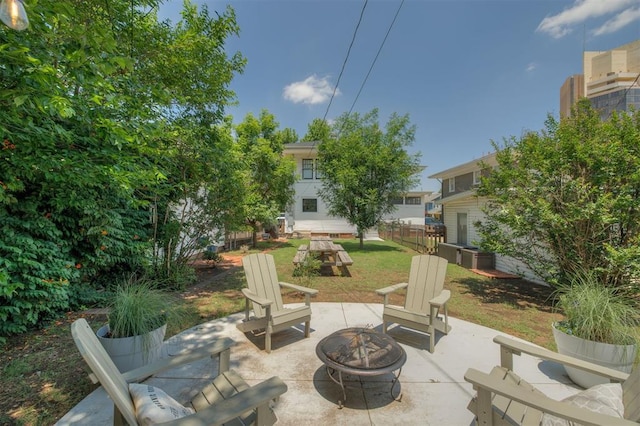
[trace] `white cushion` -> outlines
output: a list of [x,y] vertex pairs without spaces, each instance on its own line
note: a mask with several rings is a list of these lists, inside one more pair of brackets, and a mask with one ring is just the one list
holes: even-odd
[[[622,398],[622,387],[620,383],[608,383],[594,386],[562,400],[563,401],[584,409],[618,418],[623,418],[624,414],[624,408]],[[544,413],[541,424],[543,426],[571,426],[577,424],[568,420],[557,417]]]
[[185,407],[179,403],[161,389],[153,386],[143,384],[131,383],[129,386],[129,392],[132,398],[136,413],[136,417],[140,425],[152,425],[170,421],[187,416],[196,412],[191,408]]

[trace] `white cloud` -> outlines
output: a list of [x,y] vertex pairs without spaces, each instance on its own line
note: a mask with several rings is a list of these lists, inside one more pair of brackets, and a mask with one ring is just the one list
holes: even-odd
[[[329,100],[333,92],[333,87],[329,82],[327,77],[319,78],[315,75],[313,75],[302,81],[292,83],[286,86],[283,91],[283,97],[287,100],[297,103],[311,104],[311,105],[324,103]],[[336,90],[336,95],[340,94],[340,90]]]
[[640,7],[636,7],[625,10],[606,22],[600,27],[593,31],[593,35],[597,36],[612,33],[622,28],[636,20],[640,19]]
[[528,72],[532,72],[537,68],[537,64],[534,62],[527,64],[526,71]]
[[[582,23],[591,18],[596,18],[616,13],[622,10],[618,16],[623,15],[632,6],[638,6],[638,0],[575,0],[574,4],[557,15],[551,16],[547,16],[539,25],[536,30],[550,35],[555,38],[560,38],[566,35],[572,31],[572,26]],[[610,20],[616,21],[617,17]]]

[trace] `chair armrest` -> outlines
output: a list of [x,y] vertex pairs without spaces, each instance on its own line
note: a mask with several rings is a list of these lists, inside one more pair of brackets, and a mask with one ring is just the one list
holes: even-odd
[[227,371],[229,368],[230,347],[236,343],[230,338],[222,338],[198,348],[191,350],[187,353],[160,359],[154,362],[135,369],[122,374],[123,378],[128,382],[139,382],[155,374],[181,365],[197,361],[206,357],[213,357],[217,355],[221,355],[221,361],[219,367],[220,371]]
[[435,306],[440,307],[447,303],[447,302],[450,298],[451,294],[449,290],[443,290],[440,294],[429,301],[430,304]]
[[317,294],[318,290],[289,283],[285,282],[279,282],[279,285],[282,287],[291,289],[308,294],[313,295]]
[[[543,395],[532,392],[521,387],[509,384],[498,378],[471,368],[465,373],[464,379],[473,384],[475,389],[479,392],[488,391],[518,402],[522,404],[556,416],[564,418],[580,424],[592,426],[604,425],[615,426],[626,426],[637,425],[637,423],[620,418],[616,418],[584,409],[574,405],[549,398]],[[479,406],[478,411],[483,410]]]
[[205,409],[187,417],[163,424],[168,425],[220,425],[225,423],[258,406],[267,404],[287,391],[287,385],[278,377],[275,376],[254,386],[252,386],[238,393],[227,399],[215,403]]
[[384,296],[394,291],[402,289],[407,287],[409,283],[401,283],[393,285],[380,289],[377,289],[376,292],[379,296],[380,295]]
[[547,360],[556,362],[602,376],[613,382],[623,382],[628,378],[629,374],[624,372],[581,360],[570,356],[560,354],[537,346],[522,342],[516,340],[505,336],[497,336],[492,340],[501,346],[501,366],[511,370],[513,370],[511,354],[519,355],[524,353]]
[[273,301],[261,297],[247,288],[243,288],[242,291],[243,295],[248,299],[257,304],[263,307],[273,304]]

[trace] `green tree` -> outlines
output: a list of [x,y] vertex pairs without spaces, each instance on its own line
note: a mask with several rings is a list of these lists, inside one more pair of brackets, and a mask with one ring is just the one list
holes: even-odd
[[[227,142],[219,143],[212,126],[221,119],[234,94],[227,88],[234,74],[241,71],[245,60],[238,54],[227,57],[223,41],[238,30],[231,8],[211,19],[205,8],[199,13],[187,0],[182,22],[175,27],[156,21],[157,0],[93,2],[40,0],[29,9],[30,30],[18,33],[0,25],[0,181],[0,335],[18,332],[69,307],[70,284],[93,286],[112,283],[115,274],[141,270],[147,263],[146,252],[157,244],[149,239],[153,231],[149,217],[149,207],[158,200],[164,206],[180,204],[186,193],[216,175],[196,162],[217,159],[204,165],[213,167],[235,163],[218,157],[233,151]],[[196,158],[185,154],[197,152]]]
[[364,233],[367,229],[377,225],[384,216],[395,209],[393,200],[402,196],[417,183],[417,176],[421,169],[419,162],[420,154],[411,155],[405,150],[413,143],[415,136],[415,126],[411,125],[408,116],[392,115],[383,130],[378,124],[378,110],[375,109],[363,116],[356,113],[342,115],[335,122],[333,128],[338,138],[331,138],[318,144],[319,162],[323,177],[319,195],[328,206],[331,215],[343,218],[356,227],[362,249]]
[[305,142],[326,141],[330,139],[331,135],[331,127],[327,121],[317,118],[310,122],[308,126],[307,132],[301,141]]
[[156,46],[147,41],[140,46],[146,59],[140,63],[142,78],[141,86],[150,94],[148,103],[158,103],[158,109],[164,119],[161,133],[157,132],[154,143],[158,148],[157,165],[166,177],[150,189],[154,213],[154,246],[153,269],[156,277],[166,279],[169,284],[181,286],[194,277],[191,270],[187,265],[188,261],[210,241],[218,238],[230,221],[229,214],[238,210],[243,198],[240,154],[232,139],[229,118],[223,119],[224,107],[235,97],[228,87],[234,74],[242,71],[246,60],[238,53],[228,56],[223,44],[228,36],[239,33],[233,9],[227,8],[225,13],[216,13],[216,18],[210,17],[206,6],[199,11],[190,2],[185,2],[181,21],[173,28],[160,27]]
[[278,124],[273,115],[266,110],[262,110],[257,119],[252,113],[247,114],[244,120],[236,126],[237,139],[245,164],[245,177],[246,187],[245,192],[244,215],[246,222],[253,230],[253,244],[257,244],[257,234],[260,226],[268,227],[274,225],[278,216],[293,201],[295,177],[295,164],[292,159],[282,155],[284,147],[282,139],[278,137]]
[[570,274],[577,270],[595,271],[607,285],[618,286],[632,282],[640,276],[640,113],[636,112],[614,115],[607,121],[601,121],[598,114],[590,105],[589,100],[583,100],[576,105],[571,116],[558,121],[549,115],[544,130],[527,134],[518,140],[511,138],[500,147],[495,144],[499,166],[481,184],[478,194],[490,198],[485,208],[486,218],[477,224],[485,248],[520,260],[540,277],[550,283],[567,282]]
[[276,138],[280,143],[285,144],[294,143],[298,142],[299,138],[296,131],[294,129],[290,128],[286,128],[282,130],[277,132],[276,133]]

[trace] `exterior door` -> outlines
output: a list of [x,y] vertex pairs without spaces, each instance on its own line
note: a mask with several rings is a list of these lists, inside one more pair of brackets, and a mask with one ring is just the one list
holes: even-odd
[[457,244],[461,246],[468,246],[468,239],[467,235],[468,231],[467,222],[467,213],[463,213],[459,212],[457,215]]

